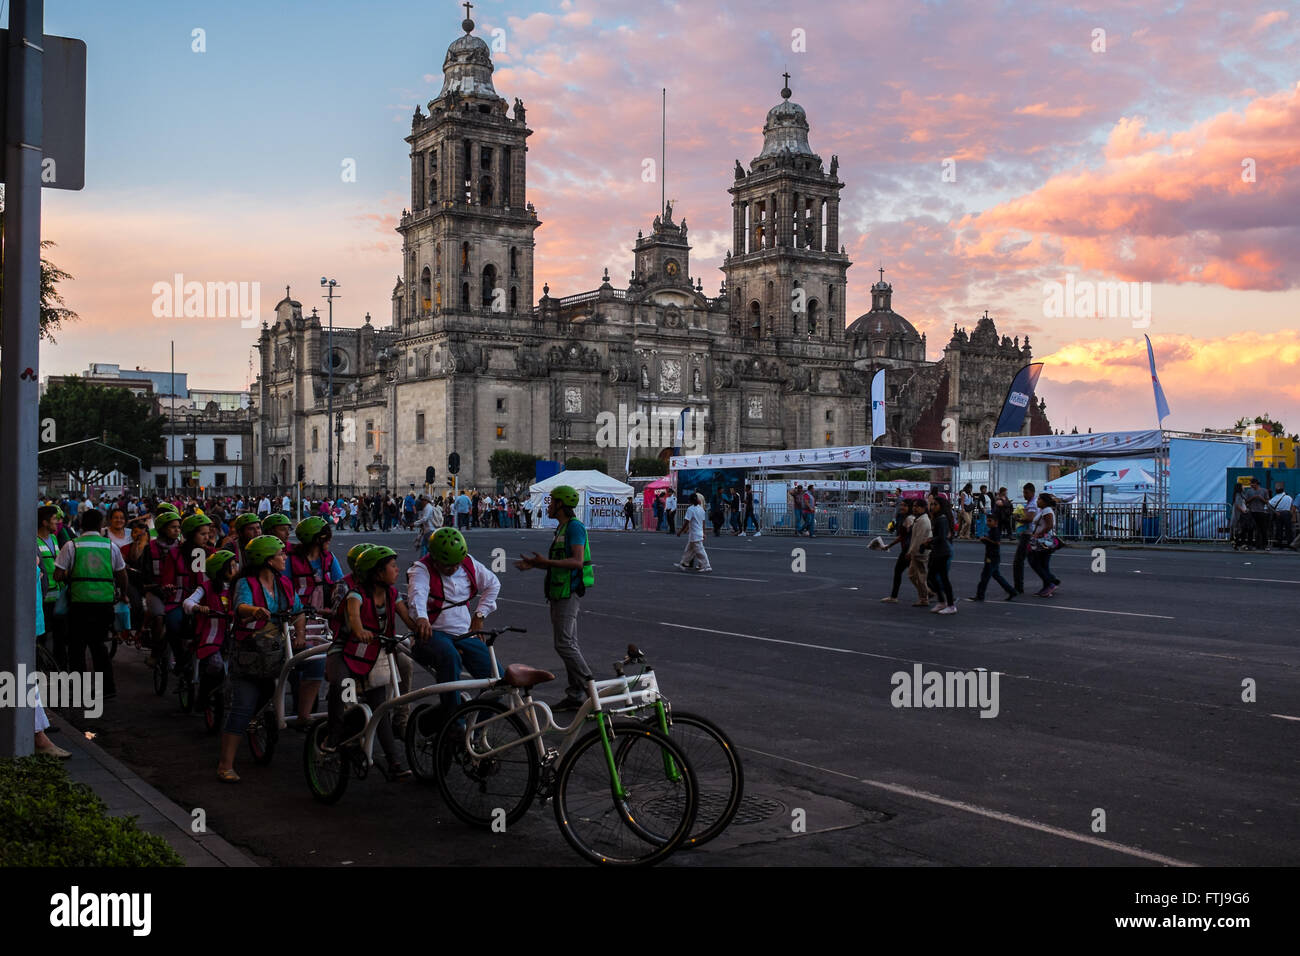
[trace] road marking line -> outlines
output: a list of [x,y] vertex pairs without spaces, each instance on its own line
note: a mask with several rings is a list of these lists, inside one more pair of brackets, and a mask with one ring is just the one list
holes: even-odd
[[1085,608],[1052,604],[1035,604],[1018,601],[1002,602],[1010,605],[1014,604],[1023,607],[1048,607],[1062,610],[1066,610],[1113,615],[1128,616],[1169,620],[1175,620],[1174,616],[1159,615],[1134,612],[1111,611],[1099,609]]
[[[708,576],[714,579],[738,581],[757,583],[767,583],[767,579],[755,579],[723,576],[710,573]],[[649,570],[645,573],[652,573],[678,576],[683,575],[701,575],[701,572],[696,571],[688,572],[672,572],[656,570]]]
[[732,632],[678,624],[670,622],[659,622],[660,626],[664,626],[729,636],[734,636],[759,641],[828,651],[893,661],[905,660],[897,655],[876,654],[849,649],[765,637],[737,632]]
[[991,819],[1102,848],[1168,866],[1183,867],[1195,867],[1199,865],[1091,836],[1074,832],[1011,814],[960,801],[953,800],[931,793],[892,783],[863,778],[748,747],[750,751],[829,774],[855,780],[861,784],[985,817]]
[[1286,579],[1267,579],[1247,577],[1219,576],[1213,576],[1213,579],[1226,580],[1244,581],[1252,583],[1277,583],[1300,584],[1300,580]]
[[1300,717],[1280,714],[1270,714],[1270,716],[1288,720],[1296,721],[1300,721]]

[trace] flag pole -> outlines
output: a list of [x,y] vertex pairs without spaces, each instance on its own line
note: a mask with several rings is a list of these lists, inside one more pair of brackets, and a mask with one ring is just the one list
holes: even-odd
[[659,209],[660,213],[664,210],[666,199],[665,169],[666,165],[666,86],[662,89],[661,114],[661,164],[660,168],[661,198]]

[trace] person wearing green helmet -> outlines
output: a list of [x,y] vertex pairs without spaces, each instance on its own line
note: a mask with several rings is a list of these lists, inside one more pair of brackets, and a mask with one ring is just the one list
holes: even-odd
[[[182,541],[174,553],[173,583],[182,599],[199,588],[203,580],[206,560],[214,549],[211,545],[212,521],[204,515],[192,514],[181,521]],[[192,636],[192,619],[181,606],[168,612],[165,618],[168,639],[171,644],[179,670],[184,670],[186,655],[185,648]]]
[[175,611],[179,614],[181,595],[176,582],[177,554],[180,549],[181,517],[171,506],[159,506],[155,514],[155,528],[157,535],[149,544],[144,565],[145,574],[142,583],[145,608],[145,625],[148,633],[151,653],[150,664],[161,654],[168,631],[167,616]]
[[251,512],[246,512],[236,517],[231,526],[231,533],[221,543],[220,547],[225,550],[231,550],[241,557],[241,563],[245,563],[243,552],[244,547],[252,540],[262,535],[262,530],[260,520],[256,514]]
[[[416,618],[414,630],[417,639],[411,652],[417,661],[435,668],[441,680],[455,681],[463,667],[475,678],[494,677],[488,647],[472,633],[483,629],[486,616],[496,609],[496,601],[501,586],[498,577],[488,568],[470,556],[464,536],[455,528],[444,526],[428,537],[428,552],[408,569],[408,603]],[[440,695],[439,714],[444,717],[460,704],[457,692]]]
[[536,552],[529,556],[521,555],[515,566],[520,570],[539,568],[545,570],[544,594],[549,606],[555,650],[564,663],[568,682],[564,699],[551,707],[552,711],[572,711],[582,707],[592,673],[579,648],[577,620],[580,599],[594,583],[594,570],[586,527],[574,515],[580,499],[578,492],[571,486],[561,485],[551,489],[546,514],[559,522],[548,554],[545,558]]
[[230,625],[234,590],[233,584],[239,572],[238,558],[232,551],[219,550],[205,560],[205,578],[197,589],[187,597],[182,606],[185,614],[192,616],[196,638],[195,654],[202,664],[198,699],[205,702],[220,680],[224,663],[223,650],[231,631]]
[[[331,551],[332,529],[326,520],[316,515],[299,521],[294,530],[299,542],[289,547],[287,569],[294,586],[297,598],[306,607],[311,607],[322,613],[333,606],[334,595],[344,576],[338,561]],[[296,727],[305,731],[326,673],[323,657],[315,657],[294,668],[289,678],[295,695],[297,713],[300,719]]]
[[291,519],[286,515],[278,512],[270,515],[261,522],[262,533],[279,537],[287,548],[289,544],[289,539],[293,526]]
[[[221,741],[218,778],[224,782],[237,782],[240,778],[234,770],[234,758],[252,717],[264,706],[274,692],[275,677],[254,676],[273,667],[263,667],[251,674],[244,672],[238,663],[245,654],[240,647],[251,648],[257,644],[244,644],[256,635],[272,639],[278,637],[278,628],[268,624],[276,613],[285,612],[295,615],[292,651],[277,648],[281,662],[285,653],[294,653],[306,647],[305,624],[302,607],[286,574],[286,556],[283,544],[274,535],[263,535],[252,539],[244,547],[243,573],[236,584],[234,593],[235,619],[233,631],[230,702]],[[273,657],[267,664],[276,663]]]
[[[385,701],[389,687],[389,676],[373,673],[382,650],[378,638],[394,638],[396,618],[400,617],[409,629],[416,627],[397,591],[398,568],[396,551],[388,547],[374,546],[365,550],[357,558],[353,585],[346,597],[340,629],[327,655],[326,672],[329,681],[328,706],[329,711],[328,746],[336,746],[337,734],[345,708],[343,700],[343,684],[346,679],[366,679],[365,701],[374,711]],[[411,771],[404,766],[399,748],[394,738],[391,715],[386,714],[377,727],[377,734],[387,759],[390,779],[400,779],[411,776]]]

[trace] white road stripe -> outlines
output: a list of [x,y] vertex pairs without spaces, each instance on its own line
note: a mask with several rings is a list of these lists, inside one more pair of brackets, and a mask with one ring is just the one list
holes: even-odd
[[1061,605],[1053,603],[1043,603],[1039,604],[1022,601],[1006,601],[1001,603],[1008,605],[1017,605],[1023,607],[1041,607],[1090,613],[1137,617],[1142,618],[1151,618],[1167,620],[1175,620],[1174,616],[1159,615],[1134,612],[1111,611],[1105,610]]
[[1248,577],[1213,576],[1213,579],[1243,581],[1253,583],[1277,583],[1300,584],[1300,580],[1286,579],[1268,579]]
[[893,661],[904,660],[898,655],[875,654],[856,650],[771,638],[737,632],[733,632],[678,624],[670,622],[658,622],[663,626],[744,638],[759,641],[828,651]]
[[1270,714],[1270,716],[1288,720],[1296,721],[1300,721],[1300,717],[1280,714]]
[[676,572],[671,572],[652,569],[644,572],[648,573],[664,574],[678,576],[691,575],[702,576],[706,576],[713,579],[737,581],[757,583],[767,583],[767,579],[755,579],[736,577],[730,577],[713,574],[703,575],[697,571],[688,572],[684,571]]
[[1116,852],[1168,866],[1183,867],[1194,867],[1198,865],[1092,836],[1074,832],[1011,814],[960,801],[952,800],[938,795],[904,786],[865,778],[821,767],[801,761],[747,747],[752,752],[829,774],[854,780],[864,785],[951,808],[1078,842],[1092,845]]

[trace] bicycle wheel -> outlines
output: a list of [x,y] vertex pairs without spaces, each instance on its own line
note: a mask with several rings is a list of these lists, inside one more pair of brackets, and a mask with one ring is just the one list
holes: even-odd
[[177,689],[180,709],[187,714],[191,713],[196,702],[197,696],[197,689],[192,679],[192,664],[185,665],[184,669],[177,679],[178,683]]
[[326,804],[334,804],[341,798],[346,790],[351,772],[347,755],[341,750],[326,754],[320,748],[325,741],[328,731],[328,718],[321,718],[313,723],[306,734],[304,749],[304,769],[308,785],[315,799]]
[[[697,847],[716,837],[728,826],[738,810],[743,793],[743,770],[735,747],[721,729],[703,716],[673,710],[669,727],[669,737],[685,751],[696,779],[698,808],[694,825],[682,845],[683,849]],[[615,753],[616,764],[621,764],[632,747],[641,745],[639,738],[625,737]],[[650,726],[658,727],[658,716],[652,716]]]
[[410,714],[405,728],[404,741],[408,764],[416,778],[422,782],[433,783],[438,776],[435,769],[435,758],[438,734],[441,724],[441,708],[429,705],[421,705]]
[[216,733],[221,727],[224,719],[225,701],[225,689],[223,681],[219,676],[203,675],[200,680],[199,698],[202,703],[205,728],[208,733]]
[[165,650],[156,656],[153,671],[153,685],[156,696],[163,696],[166,691],[169,677],[171,654]]
[[[654,865],[669,856],[690,833],[696,814],[696,784],[683,749],[659,731],[639,723],[620,721],[613,723],[614,737],[611,742],[615,753],[623,751],[618,770],[624,794],[617,795],[599,729],[584,735],[563,759],[557,772],[554,806],[557,823],[567,842],[589,862],[608,865]],[[623,737],[635,737],[634,745],[624,746]]]
[[[539,769],[533,742],[520,743],[530,733],[523,721],[514,715],[508,715],[506,706],[493,701],[470,701],[453,711],[438,736],[434,754],[436,774],[441,795],[454,814],[469,825],[486,829],[501,825],[503,810],[505,827],[512,825],[527,811],[536,793]],[[473,753],[482,753],[499,748],[508,748],[486,756],[475,757],[466,746],[467,734]]]
[[273,758],[278,743],[279,731],[273,711],[267,706],[258,714],[249,725],[246,732],[247,739],[254,762],[259,765],[268,765]]

